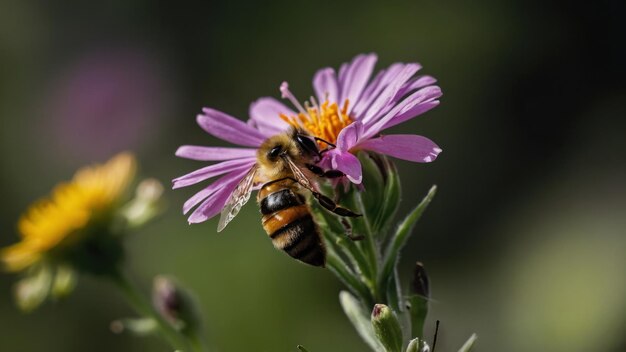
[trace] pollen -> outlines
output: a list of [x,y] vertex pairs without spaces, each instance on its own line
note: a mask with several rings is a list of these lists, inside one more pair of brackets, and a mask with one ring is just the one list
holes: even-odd
[[[314,136],[334,144],[341,130],[351,124],[353,121],[348,114],[349,100],[346,99],[341,109],[339,107],[337,103],[331,103],[327,100],[323,102],[319,107],[312,98],[312,104],[305,103],[306,112],[301,112],[294,116],[288,116],[284,114],[279,115],[282,119],[292,126],[298,128],[302,128]],[[322,142],[317,142],[323,144],[319,147],[327,147],[326,143]]]

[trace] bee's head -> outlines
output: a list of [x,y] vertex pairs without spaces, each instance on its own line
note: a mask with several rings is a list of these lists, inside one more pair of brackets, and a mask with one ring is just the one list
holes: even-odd
[[282,134],[276,135],[266,140],[260,147],[257,154],[259,160],[268,166],[277,167],[283,163],[283,157],[288,157],[295,160],[299,160],[299,149],[296,144],[291,138],[289,134]]
[[273,145],[270,145],[265,154],[266,157],[269,161],[274,162],[278,161],[280,157],[286,154],[286,150],[287,150],[286,146],[282,143],[277,143]]

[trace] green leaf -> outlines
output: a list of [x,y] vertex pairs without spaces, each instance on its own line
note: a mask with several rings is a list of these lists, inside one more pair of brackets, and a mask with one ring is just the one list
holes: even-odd
[[385,348],[386,352],[400,352],[402,348],[403,337],[401,328],[397,317],[393,311],[387,306],[383,304],[376,304],[373,309],[371,316],[371,320],[374,331],[379,340]]
[[381,160],[378,162],[382,163],[382,168],[386,171],[385,186],[381,199],[382,199],[382,205],[380,210],[376,215],[373,221],[373,227],[381,234],[386,233],[393,222],[401,200],[401,183],[395,166],[388,158],[380,156]]
[[394,270],[392,275],[387,282],[387,286],[385,290],[386,298],[390,307],[397,312],[403,312],[405,307],[402,301],[402,298],[399,292],[401,290],[400,286],[399,281],[397,270]]
[[341,305],[346,315],[362,338],[370,348],[377,352],[385,352],[385,349],[378,340],[374,331],[374,329],[371,323],[369,314],[361,303],[352,295],[346,291],[341,291],[339,297]]
[[470,352],[474,344],[477,339],[477,334],[473,333],[470,337],[465,343],[459,350],[459,352]]
[[424,211],[435,195],[437,187],[436,186],[432,186],[425,198],[417,206],[400,224],[396,232],[391,239],[387,247],[386,253],[384,258],[384,262],[380,278],[381,278],[380,282],[386,285],[391,276],[399,257],[399,252],[406,243],[416,223],[420,218]]
[[368,302],[372,300],[370,292],[367,286],[362,282],[358,278],[350,269],[348,265],[342,262],[335,252],[328,250],[327,257],[326,267],[338,278],[353,292],[359,296],[363,301]]
[[361,192],[366,214],[362,214],[373,220],[380,212],[383,203],[385,183],[380,169],[369,153],[363,152],[358,153],[358,157],[363,169],[363,182],[364,188]]
[[408,297],[410,318],[413,337],[423,338],[423,329],[428,310],[429,299],[430,295],[429,282],[428,276],[422,262],[417,262],[414,269],[413,278],[410,289],[410,296]]
[[387,157],[375,153],[359,152],[358,157],[363,169],[363,181],[364,189],[360,192],[363,204],[364,212],[364,216],[367,216],[372,226],[372,231],[378,236],[384,235],[385,231],[392,223],[399,205],[401,196],[399,176],[393,163]]
[[357,245],[354,240],[349,238],[346,233],[345,229],[341,224],[337,217],[324,210],[317,209],[314,213],[318,227],[322,230],[327,246],[332,247],[338,254],[345,255],[357,272],[363,282],[370,281],[375,277],[372,270],[363,253]]

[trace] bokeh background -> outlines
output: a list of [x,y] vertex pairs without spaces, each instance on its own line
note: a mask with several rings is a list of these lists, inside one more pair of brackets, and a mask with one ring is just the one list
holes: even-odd
[[[360,52],[378,52],[380,68],[396,61],[419,61],[425,72],[438,78],[444,93],[440,107],[398,129],[430,136],[445,150],[434,164],[423,165],[398,162],[404,184],[404,214],[436,183],[440,189],[405,251],[401,268],[406,279],[415,259],[424,262],[430,274],[434,301],[429,319],[430,332],[436,318],[442,321],[437,350],[455,351],[473,331],[480,335],[476,351],[626,351],[626,45],[625,5],[624,1],[554,2],[534,0],[492,1],[307,1],[167,2],[111,0],[106,2],[3,0],[0,4],[0,246],[16,241],[15,223],[21,211],[83,164],[105,160],[119,150],[133,150],[140,158],[142,175],[155,177],[164,182],[198,167],[200,163],[173,157],[180,144],[218,145],[195,124],[195,114],[208,105],[246,120],[249,103],[261,95],[278,96],[278,84],[286,79],[300,98],[312,94],[311,77],[320,66],[336,66]],[[194,290],[202,303],[209,339],[223,351],[294,351],[298,343],[314,351],[362,351],[366,349],[343,314],[336,297],[342,286],[326,271],[300,265],[274,249],[259,225],[257,209],[251,203],[223,234],[215,233],[216,220],[190,227],[179,209],[193,189],[166,192],[170,210],[164,216],[128,241],[129,267],[146,290],[155,273],[173,274]],[[168,351],[159,341],[110,334],[109,321],[133,314],[111,286],[83,276],[75,293],[67,300],[23,316],[12,303],[11,286],[16,277],[0,276],[0,351]]]

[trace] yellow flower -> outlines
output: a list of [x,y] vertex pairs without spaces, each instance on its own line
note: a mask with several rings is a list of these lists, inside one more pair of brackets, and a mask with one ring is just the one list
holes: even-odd
[[5,271],[16,272],[29,268],[49,257],[53,258],[58,254],[62,254],[93,234],[87,230],[105,224],[111,217],[112,213],[118,206],[135,173],[135,159],[130,153],[121,153],[102,165],[86,167],[78,171],[70,182],[60,184],[55,188],[50,196],[36,202],[23,214],[18,223],[18,231],[22,241],[0,250],[0,261]]

